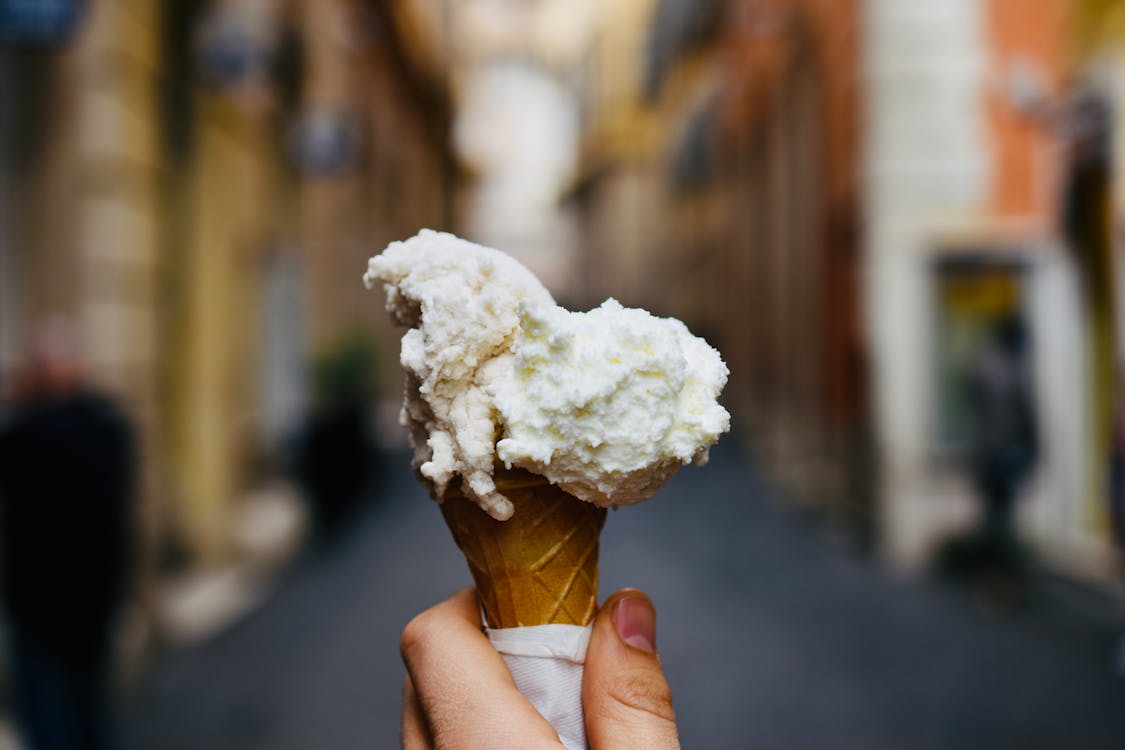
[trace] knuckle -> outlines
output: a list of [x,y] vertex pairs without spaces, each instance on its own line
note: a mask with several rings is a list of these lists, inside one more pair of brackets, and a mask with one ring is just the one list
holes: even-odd
[[630,670],[618,675],[609,684],[609,697],[617,703],[633,711],[651,715],[669,722],[675,721],[671,692],[667,683],[660,675],[647,670]]
[[419,651],[424,648],[429,639],[429,635],[432,629],[432,619],[428,611],[415,616],[404,628],[400,638],[400,653],[405,663],[409,664]]

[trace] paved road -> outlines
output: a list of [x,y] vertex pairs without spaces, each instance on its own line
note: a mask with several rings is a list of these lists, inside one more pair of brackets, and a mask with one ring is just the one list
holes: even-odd
[[[686,469],[652,502],[611,514],[603,539],[603,593],[630,584],[651,592],[659,612],[658,640],[674,692],[684,745],[695,748],[1125,748],[1125,682],[1107,668],[1119,624],[1050,598],[1020,615],[987,615],[956,594],[931,584],[899,582],[832,549],[805,523],[780,511],[765,490],[747,477],[732,447],[725,447],[706,470]],[[301,565],[267,605],[212,642],[167,656],[154,668],[128,718],[130,749],[286,750],[396,748],[401,670],[397,652],[398,633],[411,616],[470,580],[436,510],[413,483],[404,459],[388,479],[386,502],[362,518],[339,545]]]

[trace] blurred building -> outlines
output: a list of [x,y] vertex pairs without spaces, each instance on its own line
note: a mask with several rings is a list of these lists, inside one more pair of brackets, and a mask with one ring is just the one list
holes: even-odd
[[571,82],[579,105],[580,142],[577,171],[567,199],[577,214],[582,236],[577,272],[580,303],[592,307],[611,295],[630,306],[641,306],[651,286],[650,265],[660,256],[652,241],[660,235],[661,191],[665,185],[659,163],[661,135],[667,137],[643,99],[643,71],[648,36],[656,3],[652,0],[629,0],[604,7]]
[[581,157],[567,201],[579,217],[584,247],[578,272],[588,306],[609,296],[683,318],[721,348],[732,369],[728,400],[759,464],[798,502],[820,508],[902,566],[921,566],[943,539],[971,528],[981,508],[967,467],[971,440],[965,383],[991,332],[1005,319],[1016,319],[1028,333],[1035,416],[1042,442],[1038,464],[1018,506],[1022,532],[1053,566],[1103,580],[1112,574],[1109,492],[1117,373],[1120,369],[1116,233],[1121,167],[1111,146],[1120,126],[1122,10],[1113,2],[979,0],[887,2],[633,0],[605,9],[572,84],[581,104]]
[[[291,5],[243,2],[215,4],[199,13],[193,47],[195,58],[213,56],[204,81],[190,86],[195,132],[186,134],[188,164],[176,173],[195,182],[186,185],[195,249],[188,252],[202,265],[179,318],[186,324],[185,345],[198,365],[178,368],[180,392],[171,400],[181,406],[188,436],[183,475],[208,485],[189,490],[185,507],[201,515],[197,539],[214,539],[228,521],[221,508],[265,449],[275,448],[296,427],[307,361],[353,334],[377,335],[389,327],[359,281],[368,257],[391,240],[410,235],[423,226],[449,226],[451,162],[448,146],[449,108],[439,71],[415,64],[403,40],[392,3],[326,0]],[[222,440],[207,432],[216,426],[224,433]],[[394,368],[392,348],[384,367]]]
[[[351,337],[388,341],[386,318],[360,281],[368,257],[393,239],[411,235],[423,226],[448,227],[452,221],[454,164],[448,145],[450,112],[445,69],[432,65],[403,2],[347,0],[293,3],[270,0],[168,0],[158,3],[95,0],[50,5],[74,9],[52,28],[43,14],[19,9],[36,4],[0,3],[0,285],[0,372],[9,377],[37,321],[54,312],[73,318],[92,379],[119,397],[142,428],[147,578],[171,564],[185,570],[222,568],[239,556],[235,526],[246,492],[261,482],[303,415],[309,359]],[[391,391],[398,385],[393,344],[387,344],[386,368]]]
[[[370,328],[381,304],[356,283],[355,269],[365,270],[367,259],[391,242],[412,235],[421,227],[450,228],[454,222],[456,169],[450,148],[452,106],[447,88],[448,60],[440,46],[442,28],[424,26],[411,2],[319,0],[294,4],[289,33],[296,36],[302,68],[299,113],[289,128],[287,146],[299,169],[302,243],[311,275],[312,341],[325,344],[342,331]],[[397,344],[388,353],[395,376],[393,386],[398,394]]]
[[[1118,545],[1125,545],[1125,497],[1120,480],[1125,448],[1125,379],[1125,262],[1121,243],[1125,210],[1125,162],[1121,147],[1125,134],[1125,6],[1103,0],[1077,0],[1072,7],[1072,93],[1067,106],[1068,139],[1071,144],[1064,221],[1071,261],[1076,268],[1082,297],[1087,371],[1086,440],[1092,449],[1085,463],[1086,489],[1082,528],[1087,535],[1103,541],[1115,532]],[[1107,487],[1111,506],[1106,508]]]
[[858,4],[849,2],[638,2],[608,10],[589,54],[581,84],[585,135],[581,173],[571,199],[582,219],[587,242],[581,270],[591,305],[612,294],[627,303],[682,317],[723,351],[732,372],[727,398],[754,455],[793,496],[838,517],[867,540],[874,524],[865,478],[867,444],[863,330],[860,317],[857,148],[859,93]]
[[1072,3],[1061,0],[1037,3],[1032,14],[1024,3],[989,0],[984,2],[918,3],[871,2],[864,17],[866,102],[865,125],[866,308],[871,336],[874,412],[880,451],[880,517],[887,549],[895,559],[911,565],[921,561],[939,539],[969,525],[977,511],[974,491],[961,467],[968,443],[964,376],[995,322],[1009,315],[1025,322],[1032,350],[1029,376],[1035,385],[1035,412],[1041,438],[1040,462],[1020,504],[1021,526],[1043,555],[1070,571],[1108,577],[1110,541],[1107,525],[1109,440],[1096,425],[1110,406],[1093,380],[1098,369],[1094,331],[1099,314],[1086,314],[1096,296],[1081,281],[1083,265],[1068,218],[1074,205],[1097,210],[1099,195],[1073,193],[1078,137],[1072,94],[1079,85],[1072,58]]

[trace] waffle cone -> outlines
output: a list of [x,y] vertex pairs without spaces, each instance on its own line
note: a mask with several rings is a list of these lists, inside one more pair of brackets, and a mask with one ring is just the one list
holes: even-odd
[[521,470],[497,470],[495,478],[498,489],[512,502],[515,511],[510,519],[498,522],[453,486],[443,499],[442,512],[456,542],[466,557],[489,626],[496,629],[556,623],[586,625],[593,619],[597,606],[599,536],[606,517],[605,509],[577,499],[538,476]]

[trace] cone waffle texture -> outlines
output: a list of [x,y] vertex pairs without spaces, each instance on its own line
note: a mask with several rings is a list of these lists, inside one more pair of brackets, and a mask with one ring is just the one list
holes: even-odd
[[597,609],[599,535],[605,520],[605,509],[575,498],[536,475],[519,470],[497,470],[495,477],[498,489],[514,504],[514,513],[507,521],[497,521],[452,486],[443,499],[442,511],[455,540],[465,556],[475,582],[488,625],[496,629],[547,624],[588,625]]

